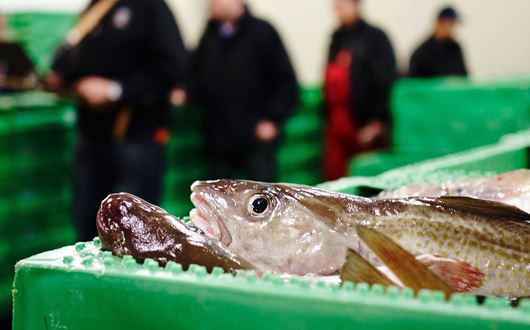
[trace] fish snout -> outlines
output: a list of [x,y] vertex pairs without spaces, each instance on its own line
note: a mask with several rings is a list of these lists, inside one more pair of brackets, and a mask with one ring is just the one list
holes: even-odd
[[[227,247],[231,242],[232,238],[221,216],[216,209],[219,205],[212,203],[211,196],[204,191],[198,189],[193,191],[190,197],[191,201],[195,207],[190,213],[190,219],[191,223],[202,231],[206,236],[220,240]],[[196,182],[191,188],[195,187]]]
[[191,186],[191,191],[194,193],[198,193],[205,190],[208,183],[205,181],[195,181]]
[[124,205],[121,197],[125,197],[117,194],[113,194],[108,196],[102,203],[96,217],[96,226],[99,238],[100,238],[102,248],[106,250],[110,250],[117,254],[124,254],[124,235],[122,225],[120,221],[122,218],[123,210],[122,206]]

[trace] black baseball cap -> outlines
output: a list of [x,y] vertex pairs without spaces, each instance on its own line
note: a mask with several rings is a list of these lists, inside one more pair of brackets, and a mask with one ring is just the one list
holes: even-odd
[[453,6],[447,6],[443,8],[440,11],[438,15],[438,19],[451,19],[456,21],[460,21],[460,15]]

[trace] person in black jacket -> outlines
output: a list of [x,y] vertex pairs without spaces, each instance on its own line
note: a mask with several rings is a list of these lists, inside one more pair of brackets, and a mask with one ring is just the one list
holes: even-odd
[[234,176],[237,169],[246,168],[251,179],[262,181],[276,181],[276,149],[282,123],[292,113],[298,102],[298,88],[295,74],[287,53],[277,32],[269,23],[253,16],[241,0],[209,0],[210,20],[193,58],[191,98],[205,110],[204,133],[205,146],[209,161],[211,178],[230,178]]
[[[75,201],[76,223],[80,240],[92,239],[96,234],[95,217],[102,199],[117,188],[136,195],[152,203],[160,203],[164,161],[164,145],[169,138],[168,123],[170,114],[169,95],[171,88],[185,83],[187,55],[175,20],[164,0],[120,0],[99,22],[95,28],[74,48],[60,47],[56,54],[48,81],[53,86],[74,89],[81,101],[78,106],[78,122],[79,136],[75,152]],[[95,4],[97,0],[91,2],[87,11]]]
[[396,63],[393,49],[388,38],[384,32],[364,21],[361,16],[360,0],[335,0],[335,8],[340,27],[333,33],[326,71],[324,89],[327,117],[326,138],[325,175],[326,180],[334,180],[346,175],[348,162],[352,155],[360,151],[383,146],[386,142],[385,138],[390,123],[389,106],[389,101],[391,89],[396,76]]
[[411,57],[410,66],[410,77],[427,78],[442,76],[467,76],[468,72],[466,68],[465,62],[462,50],[459,44],[454,38],[454,31],[459,18],[455,9],[451,7],[446,7],[440,11],[438,17],[433,35],[422,44],[418,48]]

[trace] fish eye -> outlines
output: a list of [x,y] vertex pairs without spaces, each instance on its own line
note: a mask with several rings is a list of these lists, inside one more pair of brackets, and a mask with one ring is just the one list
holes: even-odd
[[262,215],[269,209],[270,205],[270,199],[269,197],[265,195],[260,194],[252,197],[249,201],[249,212],[253,215],[258,216]]

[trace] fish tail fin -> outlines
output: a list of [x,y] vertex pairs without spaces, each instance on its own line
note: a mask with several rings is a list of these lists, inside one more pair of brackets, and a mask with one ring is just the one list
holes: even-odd
[[416,293],[421,289],[427,289],[444,292],[447,300],[454,291],[450,285],[446,283],[427,267],[413,256],[396,243],[386,236],[372,229],[362,226],[357,226],[357,233],[361,239],[380,260],[401,282],[406,287],[412,288]]
[[356,252],[352,250],[348,250],[346,261],[340,271],[340,275],[341,283],[348,281],[355,283],[380,284],[386,286],[392,286],[397,284],[395,283]]

